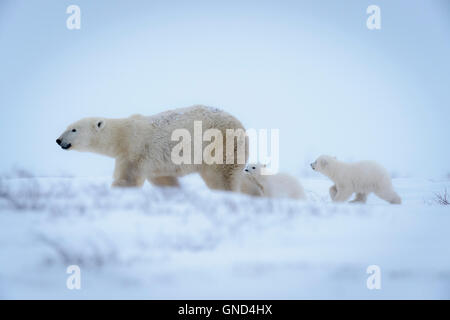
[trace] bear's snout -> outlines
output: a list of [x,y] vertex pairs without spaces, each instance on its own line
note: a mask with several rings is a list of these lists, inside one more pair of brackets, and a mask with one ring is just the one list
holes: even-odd
[[310,165],[313,170],[315,170],[314,165],[314,163],[311,163]]
[[62,147],[60,148],[67,150],[65,149],[69,149],[72,146],[71,143],[63,143],[63,142],[59,137],[56,141],[56,143],[60,146]]

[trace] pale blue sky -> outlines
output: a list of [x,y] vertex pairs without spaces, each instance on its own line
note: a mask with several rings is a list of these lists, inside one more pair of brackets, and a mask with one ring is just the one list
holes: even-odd
[[[319,154],[328,153],[347,160],[376,159],[391,171],[402,175],[439,177],[449,173],[450,65],[450,3],[444,0],[416,1],[144,1],[16,1],[0,0],[0,104],[2,111],[0,134],[2,152],[0,171],[5,172],[14,166],[26,168],[38,174],[73,174],[81,176],[111,175],[114,161],[97,155],[62,151],[54,141],[68,124],[85,116],[125,117],[133,113],[152,114],[171,108],[200,103],[223,108],[238,117],[249,128],[280,128],[281,149],[280,162],[281,170],[299,173]],[[366,7],[372,4],[381,6],[382,30],[371,31],[366,28]],[[81,30],[67,30],[66,7],[75,3],[81,7]]]

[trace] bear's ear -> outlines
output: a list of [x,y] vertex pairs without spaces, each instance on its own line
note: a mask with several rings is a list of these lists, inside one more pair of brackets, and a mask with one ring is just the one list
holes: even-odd
[[100,131],[105,127],[106,123],[104,119],[101,119],[97,120],[97,121],[95,125],[96,130],[99,131]]

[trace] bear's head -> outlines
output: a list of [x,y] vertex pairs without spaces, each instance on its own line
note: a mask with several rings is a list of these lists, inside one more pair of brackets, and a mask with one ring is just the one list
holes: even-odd
[[102,118],[84,118],[68,126],[67,128],[55,142],[63,149],[67,150],[71,149],[79,151],[97,151],[96,148],[100,141],[104,140],[103,135],[105,134],[104,129],[106,125],[106,120]]
[[321,173],[326,173],[329,171],[330,165],[334,163],[336,160],[336,158],[331,156],[325,155],[320,155],[314,162],[310,164],[312,169]]

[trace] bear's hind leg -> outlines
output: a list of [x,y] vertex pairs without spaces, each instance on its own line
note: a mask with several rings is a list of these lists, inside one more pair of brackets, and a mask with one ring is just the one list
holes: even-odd
[[179,187],[180,185],[178,180],[177,177],[169,176],[162,176],[160,177],[154,177],[148,178],[149,182],[157,186],[168,187]]
[[211,165],[204,168],[200,173],[201,176],[205,183],[210,189],[232,191],[239,192],[240,190],[241,177],[245,165],[221,165],[213,166]]
[[355,197],[356,198],[351,201],[349,202],[351,203],[366,203],[367,199],[367,194],[363,193],[357,193]]
[[238,192],[240,189],[240,185],[243,173],[244,168],[240,168],[236,170],[231,170],[225,174],[224,173],[223,179],[224,183],[223,185],[225,190]]
[[223,180],[222,176],[218,173],[218,171],[211,168],[204,168],[200,173],[200,175],[207,186],[209,188],[215,190],[223,190],[222,185],[223,187]]

